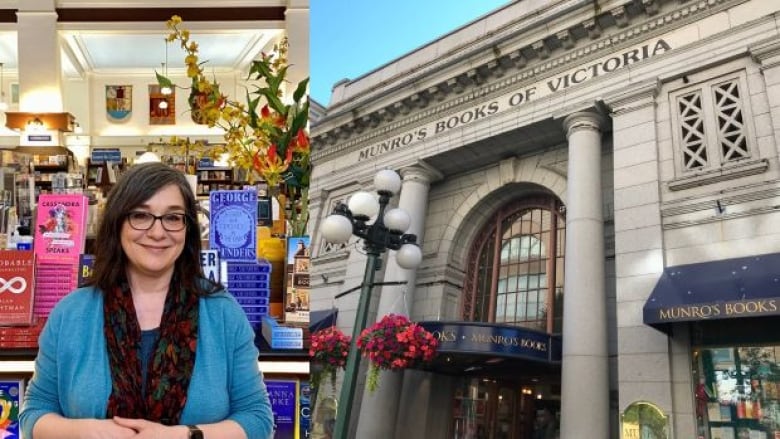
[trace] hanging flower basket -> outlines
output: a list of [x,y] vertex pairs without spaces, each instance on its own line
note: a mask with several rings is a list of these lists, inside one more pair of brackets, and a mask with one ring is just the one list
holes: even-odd
[[339,369],[344,369],[349,351],[350,347],[351,338],[335,327],[330,327],[314,332],[311,336],[311,341],[309,353],[312,365],[311,382],[312,387],[318,388],[323,378],[330,378],[333,386],[335,387],[336,373]]
[[402,315],[389,314],[370,327],[363,330],[357,342],[357,346],[363,356],[368,358],[370,362],[369,373],[367,379],[367,386],[370,392],[375,391],[378,386],[379,370],[401,370],[423,362],[431,361],[435,357],[438,341],[431,333]]

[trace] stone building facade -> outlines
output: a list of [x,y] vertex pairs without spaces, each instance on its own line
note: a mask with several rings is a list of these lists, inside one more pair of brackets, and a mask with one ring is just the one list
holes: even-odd
[[[777,325],[780,269],[774,258],[780,250],[780,161],[780,3],[773,0],[541,0],[513,2],[357,79],[335,85],[330,103],[313,126],[312,226],[314,231],[336,205],[358,190],[370,190],[377,169],[395,169],[402,175],[402,189],[393,202],[408,211],[423,251],[423,263],[417,270],[403,270],[389,254],[376,278],[388,284],[373,289],[371,321],[391,312],[408,314],[441,337],[441,354],[432,364],[403,373],[383,374],[377,393],[359,391],[350,423],[350,438],[530,438],[542,410],[552,411],[562,438],[668,437],[673,438],[780,437],[780,385]],[[315,235],[312,244],[312,310],[338,308],[338,327],[351,334],[358,294],[339,295],[362,282],[365,258],[356,239],[341,247],[324,242]]]

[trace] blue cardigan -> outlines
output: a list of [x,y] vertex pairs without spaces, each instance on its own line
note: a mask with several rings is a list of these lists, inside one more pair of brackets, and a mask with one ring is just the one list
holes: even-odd
[[[98,290],[89,287],[76,290],[63,298],[51,312],[39,340],[39,352],[35,362],[35,372],[28,386],[20,415],[20,421],[23,437],[33,439],[32,432],[34,424],[42,415],[53,412],[68,418],[105,418],[108,400],[112,388],[105,338],[103,332],[103,296]],[[254,342],[254,333],[244,313],[232,295],[223,291],[200,299],[198,339],[194,369],[188,391],[188,397],[180,420],[181,424],[206,424],[231,419],[241,426],[249,439],[269,439],[273,432],[273,417],[267,393],[258,364],[258,352]]]

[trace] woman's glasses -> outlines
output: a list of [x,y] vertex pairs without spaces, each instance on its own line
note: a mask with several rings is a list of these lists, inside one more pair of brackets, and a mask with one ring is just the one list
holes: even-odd
[[186,215],[182,213],[170,213],[158,216],[148,212],[138,211],[135,211],[128,213],[127,218],[130,225],[133,229],[146,231],[152,228],[156,220],[160,220],[162,226],[166,231],[173,232],[180,231],[184,229],[186,225]]

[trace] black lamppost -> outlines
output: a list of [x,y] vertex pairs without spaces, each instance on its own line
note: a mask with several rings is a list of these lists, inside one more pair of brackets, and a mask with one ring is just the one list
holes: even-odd
[[[404,234],[411,222],[409,214],[400,208],[385,210],[392,196],[400,190],[401,184],[400,176],[393,170],[382,170],[375,176],[374,185],[379,196],[378,202],[372,193],[361,191],[351,196],[347,205],[339,204],[334,208],[334,212],[324,220],[320,230],[325,240],[332,243],[346,243],[352,235],[362,238],[367,256],[363,282],[361,288],[350,350],[347,359],[345,374],[340,396],[334,435],[333,439],[347,439],[348,431],[360,360],[356,342],[366,325],[375,272],[381,267],[380,254],[388,249],[396,250],[396,261],[401,268],[411,269],[417,267],[422,260],[422,252],[416,244],[416,236],[412,234]],[[372,217],[377,218],[369,225]]]

